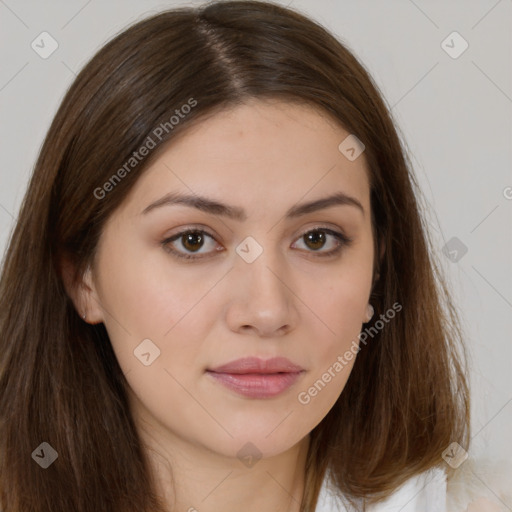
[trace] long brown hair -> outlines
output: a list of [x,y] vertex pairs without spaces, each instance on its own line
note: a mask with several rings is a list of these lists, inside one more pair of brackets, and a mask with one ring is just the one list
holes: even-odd
[[[377,244],[383,243],[386,251],[378,262],[371,300],[377,318],[398,302],[403,309],[359,354],[345,388],[329,413],[312,432],[301,511],[313,512],[327,469],[340,492],[353,501],[371,503],[388,495],[408,478],[442,463],[441,453],[454,440],[467,449],[469,406],[460,323],[441,275],[417,202],[420,192],[390,114],[374,82],[355,56],[325,29],[299,13],[267,2],[232,1],[162,12],[131,26],[105,45],[82,70],[66,94],[44,141],[5,256],[0,288],[0,502],[6,512],[164,511],[149,471],[149,463],[128,408],[125,379],[115,357],[104,324],[89,325],[82,321],[63,285],[62,262],[64,257],[73,263],[75,283],[92,262],[103,225],[125,198],[157,152],[178,134],[217,111],[252,98],[275,98],[311,104],[329,114],[364,143],[370,181],[372,218]],[[43,471],[30,455],[45,441],[57,451],[58,459]],[[132,157],[151,137],[155,145],[148,155]],[[176,124],[169,118],[186,103],[190,106]]]

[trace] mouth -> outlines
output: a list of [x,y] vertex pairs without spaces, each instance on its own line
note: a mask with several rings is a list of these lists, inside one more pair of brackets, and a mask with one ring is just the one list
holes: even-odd
[[212,369],[207,369],[206,373],[212,377],[218,383],[242,396],[259,399],[274,397],[281,394],[295,384],[306,370],[285,358],[276,358],[265,360],[253,357],[236,360]]

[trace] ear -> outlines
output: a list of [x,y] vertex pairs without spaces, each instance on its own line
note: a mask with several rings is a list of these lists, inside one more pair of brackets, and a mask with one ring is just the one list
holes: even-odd
[[91,268],[88,266],[85,272],[82,276],[76,276],[76,268],[67,254],[60,259],[60,270],[66,292],[71,299],[79,316],[83,319],[86,314],[86,322],[92,324],[97,324],[103,322],[103,313],[95,287]]

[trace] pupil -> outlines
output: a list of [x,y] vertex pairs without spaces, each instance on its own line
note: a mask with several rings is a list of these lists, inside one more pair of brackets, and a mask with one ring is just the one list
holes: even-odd
[[[305,236],[306,240],[306,244],[309,242],[312,249],[321,249],[325,242],[325,235],[323,232],[317,231],[313,231],[306,235]],[[312,243],[313,246],[311,246]]]
[[[184,240],[183,244],[186,249],[189,250],[193,251],[198,249],[202,246],[203,238],[200,233],[189,233],[183,236],[185,240]],[[196,246],[198,245],[199,247]]]

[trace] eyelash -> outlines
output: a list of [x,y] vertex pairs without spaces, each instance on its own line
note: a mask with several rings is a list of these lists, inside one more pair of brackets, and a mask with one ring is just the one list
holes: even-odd
[[[306,251],[313,253],[316,257],[325,258],[336,255],[345,247],[350,246],[354,239],[342,233],[328,228],[314,227],[305,231],[299,236],[297,240],[312,232],[322,232],[330,235],[336,238],[338,242],[338,247],[327,252]],[[161,243],[164,249],[175,257],[188,260],[207,258],[213,254],[204,256],[200,255],[193,255],[179,252],[169,247],[169,244],[188,234],[204,234],[215,240],[214,236],[202,229],[192,229],[188,228],[165,239]]]

